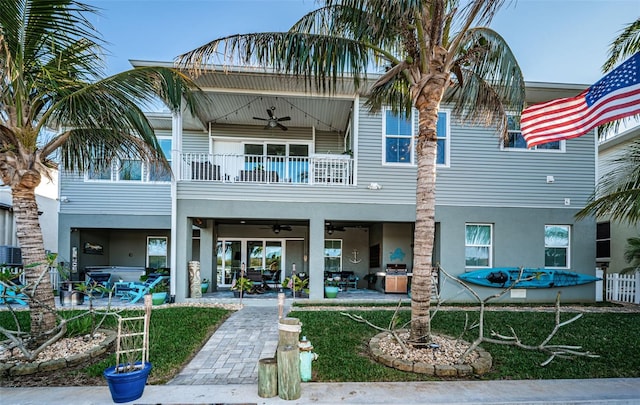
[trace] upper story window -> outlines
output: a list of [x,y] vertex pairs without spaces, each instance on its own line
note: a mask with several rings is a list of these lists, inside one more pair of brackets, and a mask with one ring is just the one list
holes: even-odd
[[465,267],[492,267],[492,224],[466,224],[465,229]]
[[566,225],[545,225],[545,267],[554,268],[568,268],[570,261],[570,226]]
[[[414,113],[413,110],[410,118],[396,115],[389,109],[385,109],[384,114],[384,163],[389,164],[415,164],[415,147],[417,140],[417,136],[413,122]],[[437,159],[436,163],[440,165],[447,165],[449,152],[448,119],[448,113],[439,111],[437,125]]]
[[540,150],[562,151],[564,147],[564,141],[557,141],[539,145],[528,148],[525,140],[522,135],[520,128],[520,123],[519,119],[513,116],[508,116],[508,139],[503,142],[503,149]]
[[[167,182],[171,181],[171,171],[165,167],[142,161],[138,159],[124,159],[114,162],[110,167],[100,167],[96,165],[87,171],[86,176],[86,180],[96,180],[126,182]],[[163,152],[167,160],[171,163],[171,153],[172,143],[171,138],[166,137],[162,138],[158,137],[158,141]]]

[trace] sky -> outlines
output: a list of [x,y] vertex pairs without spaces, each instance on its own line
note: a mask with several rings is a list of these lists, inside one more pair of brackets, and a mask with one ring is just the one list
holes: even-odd
[[[84,0],[100,9],[100,15],[89,17],[107,44],[107,74],[114,74],[131,68],[130,60],[170,62],[177,56],[217,38],[238,33],[285,31],[307,12],[317,7],[314,0]],[[593,84],[603,76],[601,68],[607,57],[610,44],[628,24],[640,17],[640,0],[523,0],[507,1],[490,26],[504,37],[514,53],[528,82],[543,82]]]

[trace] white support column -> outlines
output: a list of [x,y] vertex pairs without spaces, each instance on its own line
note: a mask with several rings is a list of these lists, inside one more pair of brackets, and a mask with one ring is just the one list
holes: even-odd
[[310,299],[324,299],[324,234],[325,230],[324,223],[324,218],[313,218],[310,220],[309,233],[309,273],[310,279],[309,283],[310,291]]
[[[182,148],[182,134],[183,130],[182,121],[182,115],[181,111],[175,111],[172,116],[172,168],[173,174],[171,182],[171,224],[170,263],[171,270],[170,279],[170,295],[176,296],[177,278],[177,274],[179,270],[177,264],[177,199],[177,179],[181,177],[180,168],[180,155]],[[186,272],[186,262],[181,268]]]

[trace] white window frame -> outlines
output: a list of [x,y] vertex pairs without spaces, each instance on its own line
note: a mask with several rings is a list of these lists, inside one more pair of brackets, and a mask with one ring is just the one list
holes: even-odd
[[[342,272],[343,268],[343,252],[344,248],[343,245],[343,240],[334,238],[335,239],[325,239],[325,245],[323,249],[323,260],[327,258],[338,258],[340,263],[339,267],[339,271]],[[340,256],[331,256],[327,255],[326,250],[326,243],[328,242],[339,242],[340,244]],[[323,271],[328,271],[325,267]],[[323,266],[324,268],[324,264],[323,262]]]
[[[416,159],[417,133],[417,125],[418,114],[415,109],[412,109],[411,116],[411,141],[412,147],[410,159],[410,162],[405,163],[397,162],[386,162],[386,141],[388,136],[386,133],[386,127],[387,113],[391,111],[390,107],[385,107],[382,112],[382,124],[381,128],[382,140],[382,146],[381,161],[384,166],[392,166],[401,167],[414,166],[417,164]],[[437,163],[437,167],[450,167],[450,147],[451,139],[450,112],[447,110],[440,110],[439,113],[438,122],[444,119],[445,130],[445,138],[438,136],[438,141],[444,139],[445,149],[443,163]],[[393,137],[398,137],[398,135],[389,135]]]
[[[571,267],[571,226],[566,224],[546,224],[544,230],[545,228],[544,237],[544,258],[545,268],[556,269],[567,269]],[[567,246],[555,245],[547,245],[546,235],[548,227],[560,227],[567,228]],[[566,261],[565,266],[546,266],[546,252],[547,248],[562,249],[562,248],[566,249]]]
[[[489,268],[493,267],[493,249],[494,231],[493,224],[487,223],[465,223],[465,231],[464,235],[465,239],[464,243],[465,247],[465,268]],[[489,227],[490,233],[489,244],[468,244],[466,236],[467,234],[467,226]],[[488,248],[488,266],[480,266],[468,265],[466,262],[466,250],[468,247],[477,248]]]
[[[411,135],[390,135],[386,133],[387,114],[393,114],[391,107],[385,107],[382,111],[382,124],[381,128],[382,138],[382,146],[381,157],[383,165],[405,167],[415,165],[416,128],[414,110],[412,109],[410,119]],[[411,148],[410,154],[408,162],[388,162],[386,159],[387,153],[386,146],[386,142],[389,137],[396,138],[408,138],[410,142]]]
[[[515,147],[505,146],[505,142],[500,142],[500,149],[503,151],[526,152],[549,153],[565,153],[566,149],[566,140],[559,140],[559,149],[553,149],[539,148],[537,145],[529,148],[523,147]],[[507,130],[508,134],[521,134],[521,130],[519,128],[509,129]],[[508,116],[512,118],[512,115]]]
[[[149,256],[150,258],[149,244],[151,239],[161,239],[165,240],[166,250],[165,255],[164,253],[165,261],[165,266],[162,267],[169,267],[169,258],[168,256],[170,248],[168,241],[168,237],[166,236],[147,236],[146,249],[146,267],[148,268],[150,267],[150,263]],[[152,255],[152,256],[156,257],[160,257],[163,255]]]

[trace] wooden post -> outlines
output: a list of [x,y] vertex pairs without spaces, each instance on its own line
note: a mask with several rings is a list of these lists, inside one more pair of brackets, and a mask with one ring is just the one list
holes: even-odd
[[293,346],[297,347],[299,340],[299,336],[301,329],[301,325],[299,319],[290,317],[286,317],[279,320],[279,334],[278,347],[283,346]]
[[270,398],[278,395],[278,383],[277,358],[264,358],[259,360],[258,369],[258,395],[263,398]]
[[300,367],[299,352],[297,342],[295,346],[282,346],[278,348],[277,355],[278,387],[278,394],[281,399],[290,400],[295,400],[300,398],[301,394],[301,386]]
[[301,324],[298,318],[285,317],[279,321],[279,339],[277,353],[278,394],[280,398],[288,400],[294,400],[300,398],[301,394],[301,386],[299,347],[298,345],[301,328]]

